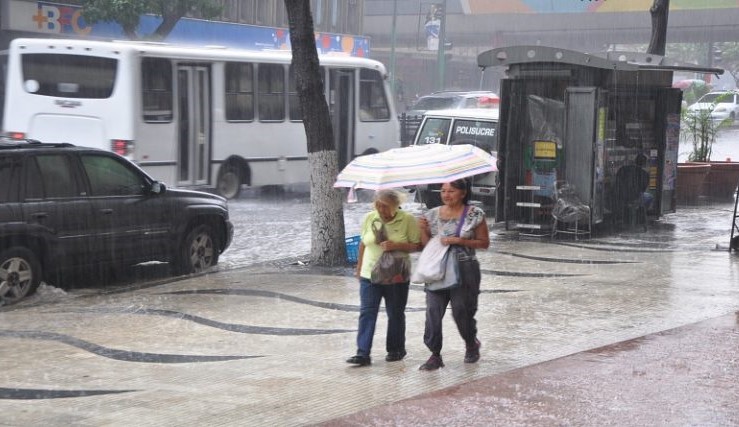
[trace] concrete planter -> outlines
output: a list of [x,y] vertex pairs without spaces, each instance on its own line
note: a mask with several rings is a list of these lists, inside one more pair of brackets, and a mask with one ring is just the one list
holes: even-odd
[[676,186],[676,196],[678,204],[695,204],[703,193],[703,186],[711,169],[711,165],[707,163],[678,163],[677,179]]
[[694,203],[701,196],[716,200],[731,200],[739,182],[739,162],[721,161],[712,161],[710,162],[690,162],[678,164],[677,192],[678,202],[687,203]]
[[704,184],[704,193],[713,199],[720,200],[731,200],[736,190],[739,179],[739,162],[721,161],[710,161],[711,168]]

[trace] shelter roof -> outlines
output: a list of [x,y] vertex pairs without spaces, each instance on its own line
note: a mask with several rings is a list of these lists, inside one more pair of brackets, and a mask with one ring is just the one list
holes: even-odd
[[720,75],[725,71],[721,68],[705,67],[668,58],[663,56],[638,52],[631,52],[615,51],[600,53],[587,53],[554,47],[522,45],[496,48],[478,54],[478,66],[482,68],[497,66],[515,65],[541,63],[557,63],[621,71],[688,71]]

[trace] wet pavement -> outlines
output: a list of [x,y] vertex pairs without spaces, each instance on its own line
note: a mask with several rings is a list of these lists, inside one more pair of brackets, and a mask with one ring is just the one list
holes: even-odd
[[491,233],[491,250],[480,253],[483,274],[478,323],[483,356],[477,364],[463,364],[464,346],[449,315],[445,320],[444,367],[436,372],[417,371],[429,354],[422,343],[424,295],[421,286],[411,288],[407,314],[408,356],[402,362],[384,362],[385,315],[379,316],[371,367],[354,368],[343,361],[353,353],[358,309],[357,283],[348,268],[324,269],[293,263],[301,258],[277,260],[186,278],[95,290],[73,291],[58,299],[0,308],[0,411],[0,425],[332,425],[689,425],[714,426],[739,425],[739,326],[739,256],[727,252],[733,203],[685,207],[653,224],[646,233],[629,230],[578,241],[523,239],[496,226]]

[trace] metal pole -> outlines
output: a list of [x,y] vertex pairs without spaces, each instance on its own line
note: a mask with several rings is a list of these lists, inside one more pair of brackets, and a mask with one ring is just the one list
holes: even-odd
[[393,4],[392,27],[391,40],[390,63],[390,75],[391,81],[390,81],[394,96],[398,97],[397,96],[396,91],[396,83],[395,79],[396,69],[396,56],[395,52],[396,44],[396,34],[397,12],[397,0],[394,0]]
[[437,90],[444,90],[445,84],[445,37],[446,15],[446,0],[444,0],[442,4],[442,13],[440,19],[440,27],[437,54],[438,71]]

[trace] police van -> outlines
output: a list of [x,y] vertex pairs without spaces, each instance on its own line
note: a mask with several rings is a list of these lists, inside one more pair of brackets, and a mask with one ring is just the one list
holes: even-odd
[[[480,108],[482,109],[461,109],[428,111],[424,116],[413,141],[413,145],[430,144],[470,144],[481,148],[497,157],[497,147],[498,109]],[[472,200],[481,203],[486,210],[495,209],[495,193],[497,177],[497,172],[492,172],[472,176]],[[440,185],[417,186],[417,200],[426,204],[429,209],[441,205],[440,190]]]

